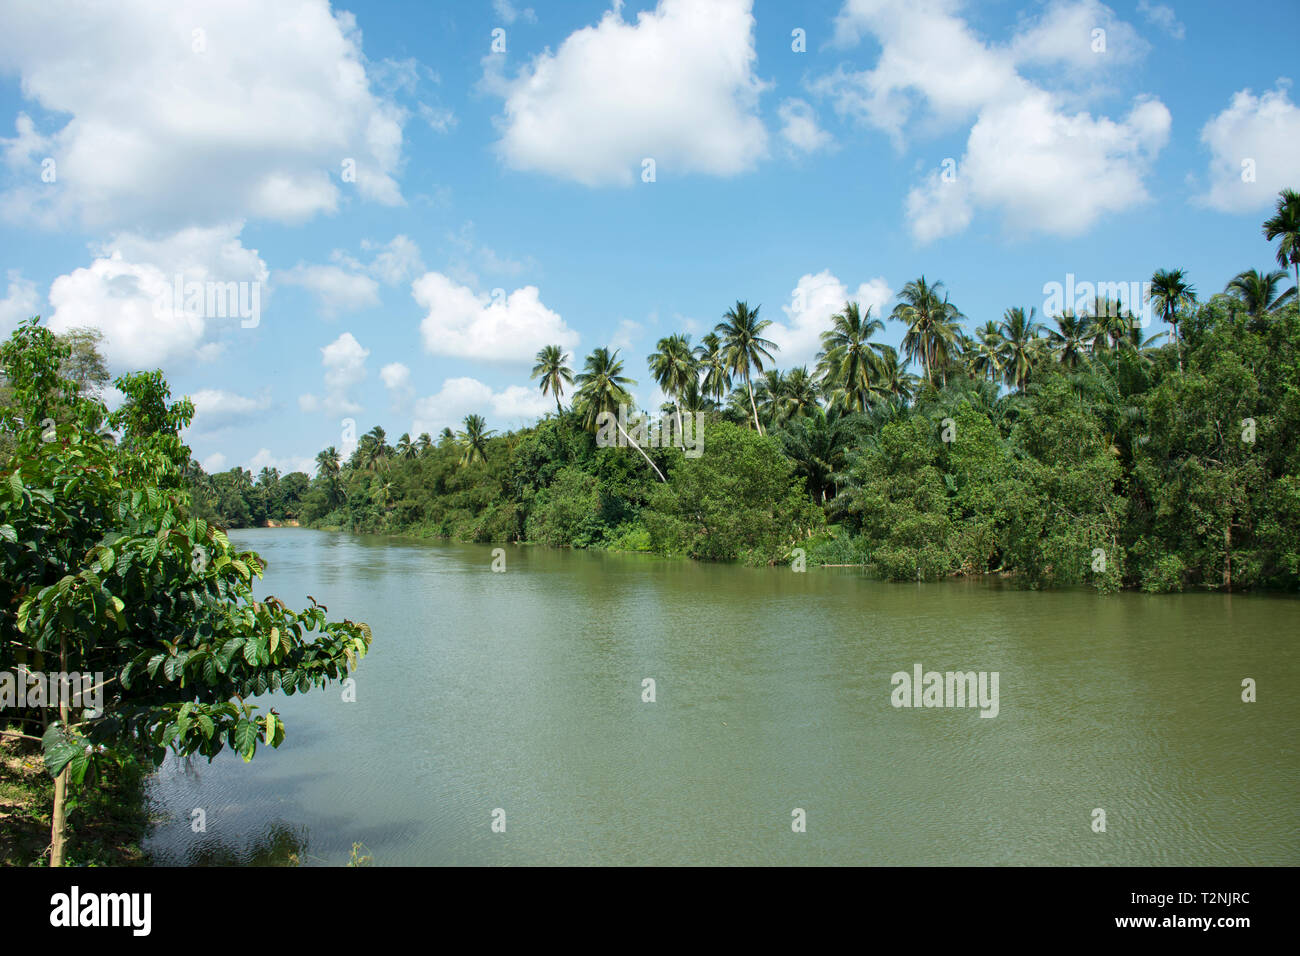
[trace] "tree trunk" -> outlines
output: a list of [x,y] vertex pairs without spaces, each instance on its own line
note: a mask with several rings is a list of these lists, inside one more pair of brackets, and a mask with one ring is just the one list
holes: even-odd
[[639,451],[655,472],[662,482],[666,483],[666,479],[662,473],[646,453],[623,429],[616,419],[615,422],[620,432],[629,443]]
[[757,431],[760,435],[765,434],[758,416],[753,392],[752,383],[747,373],[745,377]]
[[685,452],[683,425],[683,421],[681,413],[680,400],[680,395],[674,404],[678,431],[678,439],[682,451]]
[[1225,554],[1225,561],[1223,575],[1223,585],[1226,591],[1231,591],[1231,535],[1232,521],[1230,515],[1225,524],[1224,532]]
[[[65,766],[55,779],[51,830],[50,859],[50,867],[63,867],[65,858],[67,801],[67,788],[70,772],[70,764]],[[60,719],[62,732],[66,733],[69,722],[69,715],[66,691],[60,683]],[[61,675],[67,673],[66,636],[60,635],[60,665]]]

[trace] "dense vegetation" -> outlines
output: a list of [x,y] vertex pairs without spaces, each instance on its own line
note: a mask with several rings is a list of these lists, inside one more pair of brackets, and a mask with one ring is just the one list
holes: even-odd
[[[1288,271],[1244,271],[1203,302],[1180,270],[1160,270],[1151,279],[1150,305],[1174,332],[1147,338],[1142,323],[1119,303],[1101,298],[1040,323],[1035,309],[1016,308],[971,330],[941,284],[920,278],[906,285],[888,319],[904,326],[903,355],[875,340],[885,324],[852,301],[832,318],[815,368],[777,369],[759,310],[739,301],[696,347],[685,334],[664,337],[648,360],[649,372],[671,401],[660,410],[665,426],[692,412],[704,415],[704,453],[696,459],[673,447],[597,447],[597,416],[630,401],[621,357],[597,348],[577,375],[558,345],[539,351],[533,377],[557,409],[530,429],[494,435],[477,414],[466,417],[462,432],[402,437],[391,446],[382,426],[367,432],[346,458],[333,446],[317,455],[317,475],[193,474],[196,497],[213,519],[231,525],[293,518],[314,526],[491,542],[526,541],[555,546],[658,551],[705,559],[781,563],[802,547],[810,563],[861,564],[892,580],[927,580],[953,574],[1008,573],[1030,586],[1089,584],[1100,589],[1295,588],[1300,584],[1300,322]],[[1300,270],[1300,195],[1286,190],[1264,232],[1278,243],[1278,262]]]

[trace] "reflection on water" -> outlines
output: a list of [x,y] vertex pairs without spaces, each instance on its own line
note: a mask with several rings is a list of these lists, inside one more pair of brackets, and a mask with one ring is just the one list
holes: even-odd
[[[145,848],[160,862],[345,864],[355,842],[366,845],[377,864],[717,863],[1048,864],[1300,864],[1297,636],[1300,602],[1282,596],[1026,593],[980,580],[909,586],[871,582],[851,571],[749,569],[643,557],[507,548],[507,573],[491,573],[491,549],[277,528],[233,535],[271,562],[260,590],[300,607],[312,593],[338,616],[371,622],[376,642],[358,674],[356,703],[344,703],[337,688],[274,701],[289,727],[285,745],[245,764],[233,754],[186,768],[169,761],[151,789],[164,818]],[[926,670],[999,671],[1001,708],[993,720],[972,709],[894,709],[890,676],[920,662]],[[1259,703],[1242,704],[1239,685],[1246,676],[1259,681]],[[791,832],[791,811],[807,811],[807,833]],[[1106,809],[1107,833],[1090,830],[1094,808]],[[641,702],[643,679],[656,680],[657,702]],[[507,832],[492,833],[491,813],[506,810]],[[192,832],[195,809],[204,810],[206,833]]]

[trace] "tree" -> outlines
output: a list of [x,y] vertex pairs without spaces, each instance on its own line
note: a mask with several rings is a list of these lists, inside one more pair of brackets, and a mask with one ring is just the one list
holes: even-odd
[[1087,342],[1091,334],[1091,323],[1088,316],[1077,316],[1071,311],[1067,311],[1055,317],[1056,329],[1049,331],[1049,340],[1053,348],[1057,361],[1066,368],[1074,370],[1087,359]]
[[907,283],[899,296],[900,301],[891,313],[891,319],[905,324],[908,328],[903,341],[903,347],[909,361],[920,357],[926,381],[932,383],[934,367],[946,366],[955,353],[961,313],[948,301],[946,293],[941,300],[942,282],[929,283],[922,277]]
[[604,416],[610,416],[627,442],[637,449],[662,481],[666,481],[664,475],[637,442],[632,439],[623,428],[619,414],[620,406],[627,407],[631,402],[631,397],[625,386],[637,383],[622,374],[623,366],[616,349],[612,354],[607,348],[601,347],[594,350],[587,358],[584,369],[576,378],[579,389],[577,396],[582,409],[584,427],[594,432]]
[[1288,277],[1284,270],[1278,270],[1262,273],[1252,268],[1240,273],[1227,283],[1225,293],[1240,301],[1248,314],[1255,319],[1261,319],[1296,297],[1296,287],[1291,288],[1280,294],[1277,293],[1278,286]]
[[764,433],[758,415],[751,378],[751,369],[762,373],[764,360],[773,361],[771,350],[778,348],[774,343],[762,337],[762,333],[771,325],[771,321],[758,319],[759,305],[750,310],[746,302],[738,301],[725,314],[714,330],[722,338],[724,363],[729,372],[741,375],[748,392],[756,430],[760,435]]
[[719,403],[731,387],[731,376],[726,363],[722,341],[716,333],[711,332],[702,337],[702,344],[695,349],[697,365],[702,374],[703,380],[701,386],[704,394]]
[[1028,314],[1020,306],[1006,310],[999,331],[1001,336],[1000,359],[1006,382],[1022,391],[1029,379],[1038,356],[1040,326],[1034,319],[1035,311],[1032,307]]
[[847,302],[842,310],[831,317],[832,327],[821,335],[822,350],[818,356],[818,371],[836,391],[847,408],[865,412],[870,402],[875,381],[879,378],[881,344],[869,341],[873,335],[884,331],[884,323],[871,317],[870,306],[863,314],[857,302]]
[[[11,718],[42,731],[40,736],[14,730],[1,733],[40,741],[54,786],[50,865],[65,864],[69,788],[89,785],[96,775],[142,746],[156,765],[169,750],[213,758],[228,745],[251,761],[260,739],[275,748],[284,740],[285,726],[273,708],[258,717],[246,698],[264,693],[305,691],[345,677],[371,644],[365,624],[329,623],[321,606],[294,613],[276,598],[254,599],[251,584],[264,568],[258,555],[235,550],[222,530],[190,515],[185,471],[191,456],[178,435],[195,413],[189,400],[171,403],[160,372],[122,376],[114,382],[126,400],[111,417],[98,399],[76,397],[76,383],[58,375],[70,350],[34,320],[21,326],[0,349],[0,364],[13,393],[0,414],[0,429],[16,433],[16,452],[0,476],[0,669],[10,670],[20,663],[93,676],[103,696],[92,711],[82,699],[63,693],[56,714],[39,707]],[[58,401],[69,401],[74,416],[49,433],[41,422]],[[122,435],[116,445],[98,434],[105,421]]]
[[1292,189],[1284,189],[1279,194],[1275,209],[1275,214],[1263,223],[1264,236],[1269,241],[1278,240],[1277,261],[1285,270],[1288,263],[1295,269],[1296,290],[1300,290],[1300,193]]
[[464,429],[456,435],[462,449],[460,465],[464,467],[476,461],[487,461],[487,441],[494,433],[486,428],[486,422],[484,418],[476,414],[468,414],[463,421]]
[[1173,329],[1178,359],[1179,372],[1183,370],[1181,340],[1179,332],[1180,313],[1195,304],[1196,297],[1194,288],[1186,281],[1183,269],[1169,270],[1161,269],[1154,273],[1151,280],[1150,299],[1163,320]]
[[697,363],[691,348],[689,335],[675,334],[660,339],[656,347],[656,351],[647,357],[649,368],[654,379],[667,396],[673,398],[677,420],[677,435],[682,436],[681,402],[683,394],[690,383],[697,381]]
[[411,439],[409,433],[403,433],[400,437],[395,447],[396,456],[400,459],[405,460],[409,460],[415,458],[418,454],[418,449]]
[[561,345],[546,345],[535,356],[536,363],[531,371],[531,378],[536,379],[540,378],[539,387],[543,395],[550,394],[555,398],[557,415],[562,413],[561,399],[565,385],[571,385],[574,380],[572,370],[568,365],[569,357]]

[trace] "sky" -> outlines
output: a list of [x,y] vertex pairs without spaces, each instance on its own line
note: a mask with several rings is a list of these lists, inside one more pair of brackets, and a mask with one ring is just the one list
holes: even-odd
[[[1292,83],[1300,40],[1300,4],[1070,0],[852,0],[799,4],[769,0],[661,0],[657,4],[475,0],[400,4],[295,0],[78,3],[0,0],[0,335],[36,313],[55,330],[99,327],[112,374],[157,367],[198,412],[185,437],[205,469],[313,470],[316,452],[381,424],[389,435],[435,433],[477,412],[498,430],[527,425],[555,405],[528,377],[538,348],[555,342],[581,359],[599,345],[620,349],[641,408],[661,403],[644,361],[660,337],[686,331],[696,343],[737,299],[759,306],[782,369],[815,362],[818,335],[847,298],[885,319],[908,280],[940,280],[973,328],[1017,305],[1044,313],[1052,283],[1139,283],[1159,268],[1183,268],[1204,299],[1244,268],[1277,268],[1260,228],[1282,187],[1300,187],[1300,110]],[[882,340],[897,345],[903,326],[889,322]]]

